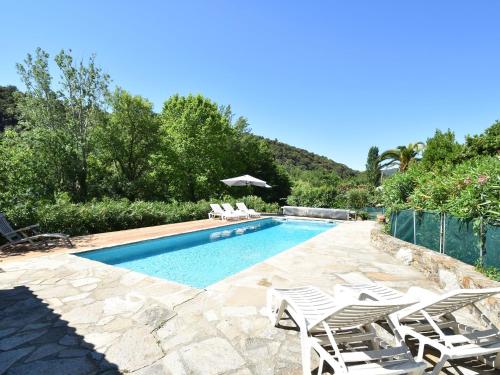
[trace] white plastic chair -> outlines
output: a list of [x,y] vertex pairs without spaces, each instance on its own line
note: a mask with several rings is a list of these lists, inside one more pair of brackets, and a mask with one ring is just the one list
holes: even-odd
[[248,209],[246,205],[242,202],[237,202],[236,205],[238,209],[239,210],[248,214],[250,218],[251,217],[261,217],[261,214],[253,209]]
[[230,214],[235,215],[241,218],[249,218],[249,215],[246,213],[239,210],[234,210],[234,209],[231,204],[227,203],[223,203],[222,206],[225,212]]
[[[437,294],[422,288],[413,287],[405,294],[379,284],[343,285],[336,287],[336,292],[344,296],[349,293],[353,296],[363,299],[367,298],[379,301],[394,301],[402,297],[418,299],[419,303],[392,314],[389,318],[403,339],[407,336],[417,339],[419,347],[417,359],[422,360],[424,353],[425,346],[433,347],[440,352],[440,357],[431,374],[437,375],[448,360],[464,358],[476,358],[493,367],[500,370],[500,331],[474,304],[479,301],[500,293],[500,288],[476,289],[458,289],[442,294]],[[452,314],[465,306],[471,306],[478,311],[488,329],[479,329],[458,322]]]
[[275,325],[280,322],[286,311],[299,327],[302,351],[303,374],[311,374],[311,365],[310,358],[312,349],[319,357],[318,375],[322,373],[325,362],[331,366],[336,374],[369,375],[422,374],[426,363],[414,361],[408,348],[402,340],[398,340],[397,345],[392,347],[385,343],[377,334],[374,325],[375,321],[385,318],[390,314],[414,303],[414,301],[404,301],[400,298],[396,303],[390,302],[367,302],[350,300],[337,300],[316,288],[308,286],[300,288],[286,289],[268,289],[267,305],[268,314]]
[[210,204],[210,206],[212,210],[208,215],[209,219],[219,217],[222,219],[227,220],[234,219],[236,220],[240,218],[240,216],[230,212],[227,212],[224,210],[222,208],[219,204]]

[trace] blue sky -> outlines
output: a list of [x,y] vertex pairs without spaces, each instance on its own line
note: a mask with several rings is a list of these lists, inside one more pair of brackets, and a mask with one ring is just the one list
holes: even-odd
[[14,65],[39,46],[53,55],[63,48],[71,48],[75,56],[85,58],[95,51],[100,66],[112,76],[113,83],[153,101],[159,111],[164,100],[173,94],[202,93],[220,104],[231,104],[235,113],[248,118],[255,133],[280,140],[324,155],[357,169],[364,169],[368,147],[376,144],[381,150],[428,138],[436,128],[454,130],[459,141],[467,134],[479,133],[500,117],[500,30],[498,24],[500,1],[418,0],[314,1],[134,1],[47,1],[3,0],[0,6],[1,21],[0,85],[13,84],[21,86]]

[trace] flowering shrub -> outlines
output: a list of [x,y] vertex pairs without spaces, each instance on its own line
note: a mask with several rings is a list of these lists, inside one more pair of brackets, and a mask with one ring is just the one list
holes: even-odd
[[445,212],[464,218],[477,218],[481,217],[492,222],[500,222],[500,162],[496,156],[483,156],[468,160],[456,165],[449,164],[438,170],[425,170],[421,165],[415,164],[405,173],[398,173],[383,183],[383,200],[386,208],[390,211],[410,208],[412,209]]

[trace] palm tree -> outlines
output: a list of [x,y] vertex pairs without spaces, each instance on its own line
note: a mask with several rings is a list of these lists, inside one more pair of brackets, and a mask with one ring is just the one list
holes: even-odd
[[380,164],[380,168],[389,167],[399,163],[399,170],[402,172],[406,171],[412,161],[418,160],[418,156],[420,152],[424,149],[425,145],[423,142],[417,142],[415,143],[411,143],[406,146],[399,146],[396,148],[387,150],[382,153],[379,158],[380,162],[387,161],[385,164]]

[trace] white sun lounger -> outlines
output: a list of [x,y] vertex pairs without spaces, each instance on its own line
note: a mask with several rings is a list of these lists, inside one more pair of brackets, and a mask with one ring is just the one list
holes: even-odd
[[223,203],[222,206],[225,212],[235,215],[236,215],[241,218],[248,218],[249,216],[248,214],[239,210],[234,210],[234,209],[231,204],[227,203]]
[[[500,293],[500,288],[476,289],[459,289],[439,295],[422,288],[414,287],[405,295],[393,289],[374,283],[372,284],[344,285],[336,287],[336,292],[344,296],[351,291],[351,296],[381,301],[394,301],[403,296],[418,299],[419,303],[392,314],[390,319],[397,330],[403,338],[407,336],[412,337],[418,341],[419,346],[417,359],[422,360],[424,353],[424,349],[427,345],[436,349],[440,352],[440,359],[433,369],[432,374],[438,374],[448,360],[464,358],[477,358],[483,362],[500,370],[500,331],[474,304],[479,301]],[[481,330],[458,322],[452,314],[465,306],[472,306],[479,311],[482,319],[489,328]]]
[[220,217],[220,218],[225,220],[229,220],[233,219],[237,220],[241,217],[239,215],[223,210],[221,206],[218,204],[210,204],[210,206],[212,210],[208,215],[209,219],[214,218]]
[[322,373],[325,362],[331,366],[336,374],[369,375],[422,374],[426,365],[423,362],[419,363],[414,360],[408,348],[402,340],[398,341],[397,346],[391,347],[377,336],[373,323],[415,302],[401,299],[394,302],[367,302],[351,300],[337,300],[318,289],[313,287],[304,287],[289,289],[269,289],[267,304],[268,314],[275,325],[282,320],[285,310],[297,325],[300,331],[302,354],[303,373],[311,375],[311,349],[319,355],[319,365],[318,374]]
[[259,217],[262,215],[258,212],[257,212],[253,209],[248,209],[246,205],[242,202],[237,202],[236,205],[238,209],[239,210],[248,214],[249,217]]

